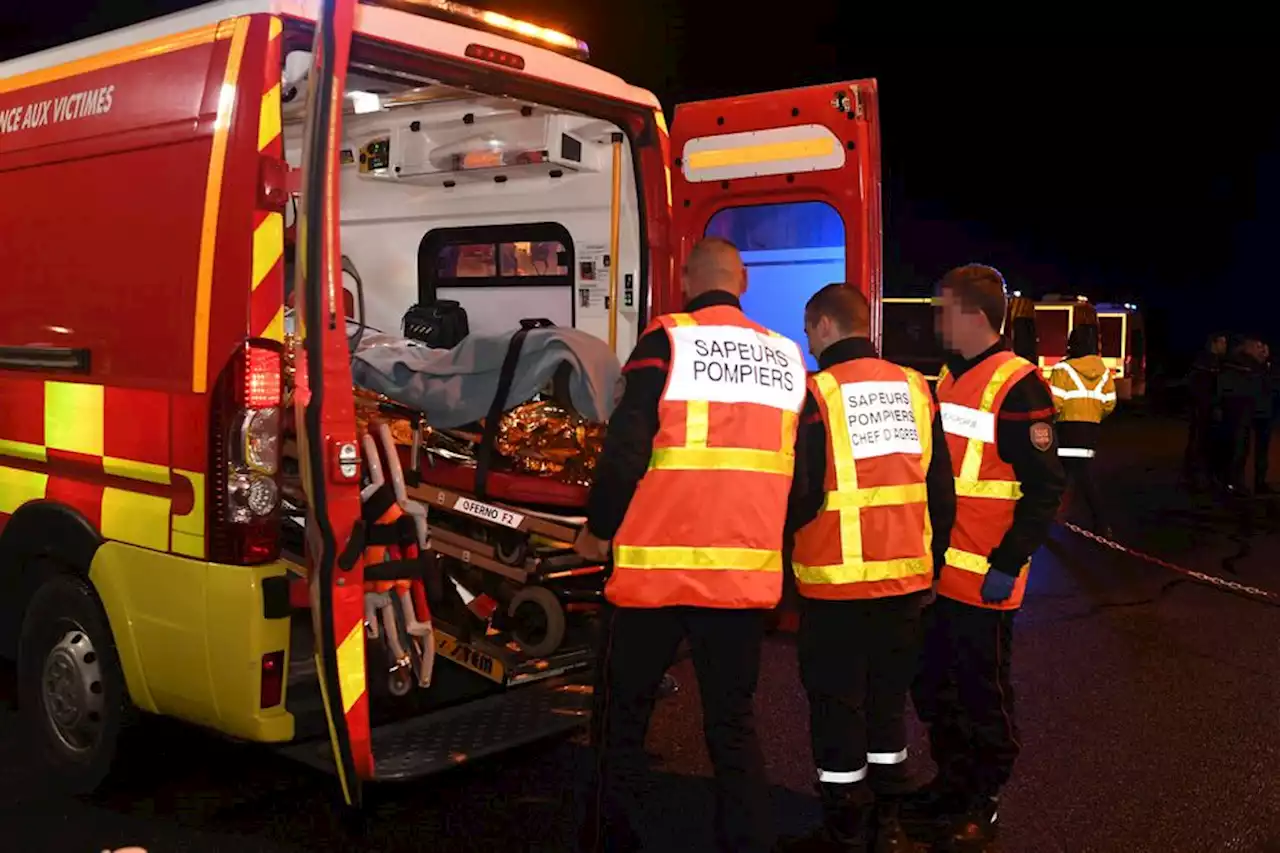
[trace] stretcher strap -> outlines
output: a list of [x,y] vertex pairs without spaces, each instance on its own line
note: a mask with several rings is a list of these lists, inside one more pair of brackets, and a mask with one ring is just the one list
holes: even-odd
[[396,497],[391,487],[387,485],[383,485],[362,504],[362,517],[366,523],[372,525],[396,504]]
[[380,581],[384,582],[418,580],[424,578],[424,570],[422,561],[417,559],[399,559],[367,564],[364,569],[364,581]]
[[477,454],[477,461],[475,491],[478,499],[485,500],[487,482],[501,417],[504,411],[525,337],[532,329],[550,327],[554,325],[549,319],[521,319],[521,327],[512,337],[500,371],[497,389],[485,420],[483,434]]
[[394,522],[386,524],[365,525],[364,547],[379,546],[387,547],[413,545],[417,545],[417,533],[412,516],[403,515]]

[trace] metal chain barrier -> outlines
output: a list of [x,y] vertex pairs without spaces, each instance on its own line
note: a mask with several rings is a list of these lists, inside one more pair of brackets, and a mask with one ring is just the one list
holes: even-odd
[[1280,593],[1254,587],[1231,580],[1182,567],[1163,559],[1137,550],[1108,539],[1069,522],[1063,522],[1066,528],[1079,535],[1112,550],[1125,554],[1185,576],[1193,580],[1245,595],[1257,598],[1272,604],[1280,605]]

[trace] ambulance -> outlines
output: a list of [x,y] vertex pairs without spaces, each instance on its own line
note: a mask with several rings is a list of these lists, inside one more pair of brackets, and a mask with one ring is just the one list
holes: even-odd
[[[337,774],[346,803],[356,805],[367,782],[420,776],[584,723],[590,707],[590,675],[467,688],[394,709],[370,689],[358,540],[361,475],[346,319],[395,335],[412,309],[458,301],[474,332],[500,331],[532,316],[599,335],[623,358],[651,318],[682,307],[679,267],[690,246],[706,234],[729,237],[754,256],[748,312],[795,335],[804,301],[824,281],[787,282],[813,248],[879,309],[881,266],[880,164],[876,84],[867,80],[679,105],[670,132],[657,98],[588,63],[587,45],[559,31],[446,0],[224,0],[0,64],[0,266],[4,271],[4,307],[0,315],[0,653],[17,661],[23,718],[51,776],[73,791],[95,789],[109,773],[124,726],[138,712],[177,718],[239,740],[268,744]],[[280,442],[286,327],[298,334],[295,411],[308,511],[303,555],[292,561],[282,543]],[[494,659],[466,653],[458,674],[492,669]],[[293,245],[293,295],[286,298],[286,245]],[[797,221],[825,221],[818,240]],[[302,600],[289,590],[305,576]]]

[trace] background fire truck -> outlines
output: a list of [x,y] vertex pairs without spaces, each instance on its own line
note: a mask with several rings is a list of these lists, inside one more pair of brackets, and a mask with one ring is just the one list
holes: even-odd
[[[1090,324],[1098,326],[1100,354],[1115,378],[1119,399],[1126,400],[1144,397],[1146,390],[1145,329],[1141,313],[1134,304],[1104,303],[1095,305],[1082,298],[1066,299],[1054,294],[1037,301],[1015,292],[1009,299],[1003,332],[1014,350],[1038,365],[1046,379],[1056,363],[1065,358],[1068,336],[1077,325]],[[883,350],[885,357],[919,370],[927,377],[935,379],[947,355],[937,338],[931,301],[928,297],[883,297]]]
[[[763,277],[813,260],[764,253],[815,249],[878,307],[880,280],[879,138],[875,81],[858,81],[678,106],[670,135],[656,97],[586,63],[587,46],[568,35],[444,0],[223,0],[0,65],[0,263],[6,271],[6,310],[0,314],[0,653],[18,658],[22,712],[53,776],[70,789],[91,790],[108,774],[123,727],[135,710],[174,717],[244,740],[275,744],[296,759],[337,772],[347,803],[360,803],[362,781],[412,778],[583,724],[590,707],[592,622],[571,612],[576,587],[559,562],[581,520],[586,488],[500,471],[484,479],[475,461],[419,453],[427,419],[400,408],[377,416],[409,424],[409,442],[357,434],[348,317],[362,334],[415,334],[465,310],[474,336],[504,332],[533,317],[592,334],[622,357],[654,314],[681,308],[678,263],[691,244],[708,233],[743,239],[755,275],[748,313],[793,332],[811,290]],[[294,300],[286,300],[286,233],[296,234]],[[532,608],[544,617],[538,637],[520,630],[519,613]],[[378,649],[394,636],[413,677]],[[386,500],[376,518],[363,518],[362,494]],[[816,243],[795,221],[825,221]],[[430,503],[430,540],[414,526]],[[387,525],[410,539],[376,540]],[[299,346],[285,349],[289,315]]]

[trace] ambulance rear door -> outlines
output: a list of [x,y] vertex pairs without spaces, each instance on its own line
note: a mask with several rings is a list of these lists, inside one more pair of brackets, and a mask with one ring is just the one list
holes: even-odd
[[325,0],[320,4],[308,80],[297,245],[297,277],[294,290],[305,359],[299,359],[295,405],[300,466],[308,501],[306,546],[317,666],[325,704],[336,767],[348,805],[360,805],[362,780],[371,779],[374,772],[365,666],[362,548],[351,546],[361,516],[360,471],[344,303],[339,221],[339,170],[343,96],[357,0]]
[[[879,343],[882,270],[879,130],[876,81],[862,80],[677,105],[671,132],[673,242],[680,265],[694,243],[705,236],[722,236],[737,245],[749,270],[749,286],[742,303],[748,316],[804,345],[803,308],[810,295],[830,282],[844,281],[859,288],[872,303],[872,335]],[[679,310],[676,306],[656,306],[660,311]]]

